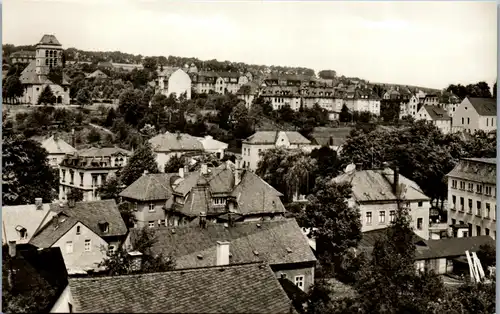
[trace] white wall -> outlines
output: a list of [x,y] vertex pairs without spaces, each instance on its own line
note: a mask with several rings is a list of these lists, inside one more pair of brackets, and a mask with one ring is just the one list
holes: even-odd
[[[70,313],[69,304],[74,304],[73,298],[70,290],[69,285],[64,289],[64,290],[50,311],[50,313]],[[73,311],[74,313],[74,309],[73,307]]]
[[179,98],[181,94],[186,93],[186,98],[191,100],[191,79],[187,73],[180,69],[178,69],[169,77],[168,82],[168,94],[167,96],[173,93]]

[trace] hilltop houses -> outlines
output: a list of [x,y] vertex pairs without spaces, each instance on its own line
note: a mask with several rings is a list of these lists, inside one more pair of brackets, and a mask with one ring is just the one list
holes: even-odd
[[462,101],[454,113],[452,122],[453,124],[453,132],[464,131],[473,134],[479,130],[481,130],[487,133],[497,129],[497,108],[496,99],[490,98],[485,98],[465,97]]
[[156,88],[158,92],[168,97],[172,94],[176,95],[176,97],[180,97],[181,95],[185,95],[186,99],[191,99],[191,79],[189,75],[180,68],[171,67],[167,67],[162,70],[164,71],[159,71],[157,80],[156,81]]

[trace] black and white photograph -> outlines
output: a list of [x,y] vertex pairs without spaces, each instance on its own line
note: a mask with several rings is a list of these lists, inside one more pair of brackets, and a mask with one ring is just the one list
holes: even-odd
[[2,313],[227,313],[298,314],[491,314],[496,312],[496,207],[498,3],[494,1],[378,1],[172,0],[1,0],[2,16]]

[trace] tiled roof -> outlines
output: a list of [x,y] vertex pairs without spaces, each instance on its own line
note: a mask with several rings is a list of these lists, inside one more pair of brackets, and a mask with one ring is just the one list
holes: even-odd
[[88,75],[88,78],[104,77],[108,77],[105,73],[98,69],[92,73]]
[[70,279],[69,285],[76,312],[93,313],[290,313],[291,303],[269,266],[260,264],[240,265],[180,270],[166,272],[135,275],[103,277]]
[[121,154],[128,156],[129,156],[133,154],[129,151],[118,147],[104,147],[100,148],[96,147],[93,147],[89,148],[80,150],[77,152],[78,156],[85,157],[106,157]]
[[158,152],[179,151],[203,151],[204,149],[202,144],[199,140],[189,134],[181,133],[178,134],[167,132],[166,133],[157,135],[149,140],[152,146],[154,151]]
[[49,154],[71,154],[77,152],[77,150],[63,140],[59,138],[55,139],[53,135],[42,142],[42,147],[46,149]]
[[38,44],[49,45],[61,46],[61,45],[57,39],[54,35],[50,35],[47,34],[43,35],[43,36]]
[[468,99],[479,115],[484,116],[496,116],[497,114],[497,106],[496,99],[490,98],[479,98],[469,97]]
[[177,67],[164,67],[163,71],[162,71],[158,73],[158,77],[165,77],[163,78],[167,79],[175,72],[180,68]]
[[[389,168],[382,170],[367,170],[355,171],[351,173],[343,173],[332,180],[337,183],[346,182],[351,184],[354,198],[359,202],[384,201],[396,201],[397,198],[392,189],[394,172]],[[430,198],[424,194],[418,185],[413,181],[399,174],[399,184],[406,184],[407,190],[404,198],[409,201],[425,200],[429,200]]]
[[[153,252],[162,253],[166,256],[174,256],[176,267],[180,268],[212,266],[216,264],[216,249],[217,241],[230,241],[229,248],[231,254],[230,263],[241,263],[265,261],[271,265],[288,264],[307,262],[315,262],[316,259],[305,236],[295,220],[283,218],[278,220],[264,221],[237,222],[227,228],[221,223],[207,223],[206,227],[202,228],[198,225],[187,225],[175,228],[175,233],[169,228],[163,227],[155,228],[156,241],[152,247]],[[138,230],[133,228],[130,232],[132,239],[136,236]]]
[[[55,84],[52,82],[45,76],[38,75],[36,72],[36,60],[32,60],[23,71],[20,76],[20,80],[22,84]],[[68,76],[64,73],[63,74],[63,80],[62,85],[69,85],[69,80]]]
[[310,136],[312,137],[314,142],[318,145],[327,146],[340,146],[344,144],[353,128],[346,127],[348,128],[334,128],[316,129],[312,132]]
[[[38,210],[36,209],[36,205],[27,205],[5,206],[2,207],[2,240],[5,244],[9,241],[15,241],[19,244],[28,243],[41,225],[48,220],[51,219],[54,213],[50,211],[50,204],[42,204],[42,209]],[[20,227],[26,228],[27,234],[25,239],[21,239],[20,235],[16,229]]]
[[[382,229],[380,229],[363,232],[361,241],[359,242],[359,246],[368,248],[370,247],[374,247],[375,243],[387,232],[386,228]],[[426,240],[414,233],[413,234],[413,242],[415,243],[423,241],[425,241]]]
[[448,112],[442,108],[430,105],[424,105],[424,108],[431,117],[432,120],[451,120],[451,118],[448,114]]
[[429,249],[421,252],[417,255],[418,259],[431,259],[438,258],[464,256],[467,249],[470,252],[477,252],[480,246],[488,244],[495,247],[495,240],[489,236],[478,236],[474,237],[446,238],[435,240],[429,240],[425,241],[425,242]]
[[128,198],[140,201],[167,200],[172,196],[171,178],[177,174],[173,174],[159,173],[157,174],[151,174],[143,175],[134,182],[119,194],[122,197]]
[[463,179],[472,181],[481,182],[492,184],[496,185],[496,158],[470,158],[468,159],[461,159],[450,173],[446,175],[450,177]]
[[204,137],[196,137],[202,144],[204,148],[205,151],[216,150],[223,149],[227,149],[229,144],[219,141],[216,140],[211,136],[208,135]]
[[[127,233],[127,229],[119,211],[115,199],[105,200],[87,202],[76,202],[74,207],[71,208],[67,206],[61,207],[58,203],[51,204],[51,211],[57,213],[57,228],[54,218],[36,233],[34,237],[31,239],[30,244],[39,247],[50,247],[62,236],[72,228],[77,222],[81,222],[95,233],[101,237],[122,236]],[[109,223],[108,232],[103,232],[99,226],[100,221]]]
[[257,144],[266,144],[270,145],[275,144],[278,138],[279,132],[284,132],[291,144],[310,144],[310,141],[299,133],[295,131],[258,131],[246,139],[245,138],[244,143]]

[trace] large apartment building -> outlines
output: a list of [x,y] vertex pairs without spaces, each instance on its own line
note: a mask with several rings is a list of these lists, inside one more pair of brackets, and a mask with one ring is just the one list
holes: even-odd
[[488,235],[496,239],[496,158],[467,158],[460,161],[451,172],[447,174],[448,182],[448,200],[449,206],[448,223],[452,225],[467,225],[469,230],[465,236],[473,236]]
[[193,88],[197,93],[208,93],[212,92],[220,94],[225,94],[229,93],[236,94],[241,87],[245,84],[249,82],[248,77],[239,73],[235,72],[215,72],[204,71],[196,73],[191,73],[191,77]]
[[103,148],[92,148],[81,150],[73,155],[68,155],[62,161],[59,167],[60,174],[59,197],[60,200],[66,200],[69,192],[73,189],[77,189],[83,191],[83,201],[90,201],[99,200],[98,188],[104,184],[108,176],[115,173],[126,165],[132,152],[116,147],[105,147]]

